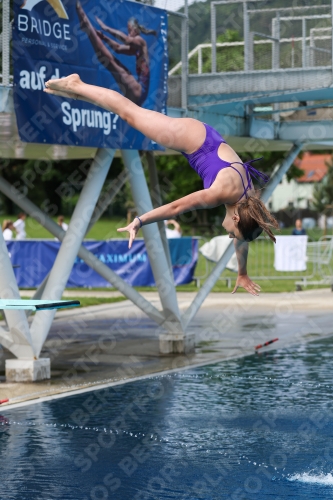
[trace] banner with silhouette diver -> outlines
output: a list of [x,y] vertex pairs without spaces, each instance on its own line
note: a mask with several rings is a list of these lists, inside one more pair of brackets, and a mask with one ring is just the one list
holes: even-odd
[[155,150],[163,148],[132,128],[117,115],[83,101],[50,95],[43,92],[46,81],[52,78],[61,78],[77,72],[84,82],[118,91],[141,107],[166,113],[168,65],[167,40],[167,14],[164,10],[131,1],[110,0],[85,0],[81,2],[72,0],[14,0],[13,50],[14,80],[14,103],[20,139],[25,142],[91,147],[123,149]]

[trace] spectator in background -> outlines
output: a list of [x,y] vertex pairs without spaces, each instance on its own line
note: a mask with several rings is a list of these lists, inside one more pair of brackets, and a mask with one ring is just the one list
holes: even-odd
[[[165,221],[165,227],[166,225],[165,231],[166,229],[166,235],[168,239],[173,238],[180,238],[182,234],[182,232],[181,228],[179,224],[176,220],[172,219]],[[169,225],[173,226],[173,230],[168,227]]]
[[297,219],[295,222],[295,227],[292,232],[292,235],[306,235],[306,231],[302,226],[302,221],[301,219]]
[[67,231],[68,227],[68,224],[64,222],[64,216],[60,215],[59,215],[57,219],[57,224],[65,231]]
[[13,233],[15,230],[14,225],[12,220],[4,220],[2,225],[3,237],[5,241],[9,241],[13,239]]
[[21,212],[20,214],[19,212],[18,218],[13,224],[16,231],[16,239],[19,240],[24,240],[26,237],[25,225],[25,221],[26,217],[27,217],[25,213]]

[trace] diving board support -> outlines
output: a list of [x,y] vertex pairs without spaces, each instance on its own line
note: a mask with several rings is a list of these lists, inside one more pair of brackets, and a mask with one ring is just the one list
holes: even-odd
[[[158,208],[163,204],[157,172],[155,159],[153,151],[146,151],[145,157],[147,161],[148,167],[150,186],[150,190],[153,208]],[[169,246],[166,234],[165,225],[164,221],[160,221],[156,224],[158,224],[160,234],[165,254],[167,258],[168,264],[170,270],[171,276],[173,279],[172,266]]]
[[[142,231],[144,236],[147,252],[162,305],[165,321],[162,325],[169,333],[160,335],[160,353],[165,354],[190,352],[194,350],[194,337],[191,335],[186,335],[183,328],[173,277],[171,272],[163,246],[157,223],[153,223],[142,227]],[[136,208],[139,214],[147,212],[153,209],[152,203],[141,161],[138,151],[130,150],[122,150],[122,155],[124,163],[129,173],[129,179],[133,197]],[[145,312],[145,308],[141,309]]]
[[[234,246],[232,238],[230,243],[222,256],[206,280],[204,284],[182,317],[184,328],[186,329],[215,284],[226,267],[235,250],[234,251]],[[282,179],[284,175],[289,169],[305,144],[299,143],[293,145],[287,156],[275,173],[264,190],[261,197],[262,201],[266,203]]]
[[[46,297],[49,299],[60,300],[65,288],[73,266],[93,213],[115,153],[114,149],[98,149],[95,157],[88,172],[86,180],[70,221],[68,229],[63,240],[45,287],[42,298]],[[35,316],[31,325],[31,333],[33,340],[35,349],[39,355],[49,332],[54,316],[55,310],[49,310]]]
[[304,144],[300,142],[293,145],[286,158],[273,175],[267,185],[263,191],[261,196],[261,200],[266,204],[276,188],[282,180],[283,176],[287,173],[289,169],[303,148]]
[[[103,214],[128,179],[128,175],[126,171],[122,171],[118,176],[111,184],[108,188],[100,197],[97,203],[93,213],[87,229],[86,234],[88,234],[91,229]],[[44,292],[45,287],[49,277],[49,272],[45,277],[40,285],[37,289],[33,296],[34,299],[40,299]],[[65,236],[65,232],[63,232],[63,237]]]
[[[33,348],[33,344],[26,316],[23,310],[7,310],[4,311],[9,331],[0,328],[0,343],[6,347],[12,353],[19,358],[33,359],[36,353]],[[14,299],[21,300],[19,291],[8,252],[6,243],[0,230],[0,295],[1,299]]]
[[[81,245],[79,250],[78,255],[83,261],[117,289],[140,309],[145,311],[148,316],[159,325],[163,324],[165,319],[161,312],[132,287],[126,283],[123,279],[102,262],[91,252]],[[15,203],[26,213],[31,217],[35,219],[48,231],[54,236],[62,242],[67,233],[47,215],[32,202],[21,194],[17,189],[0,176],[0,192],[7,196]],[[34,297],[36,299],[42,297],[41,288],[46,286],[46,278],[41,285],[39,290]]]

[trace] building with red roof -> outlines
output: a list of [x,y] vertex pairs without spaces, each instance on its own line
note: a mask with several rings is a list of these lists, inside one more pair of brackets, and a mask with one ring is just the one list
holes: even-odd
[[320,154],[308,152],[304,152],[301,158],[295,160],[294,165],[305,172],[300,178],[291,180],[289,183],[285,175],[280,184],[275,190],[268,202],[268,208],[274,212],[286,209],[303,209],[311,207],[313,189],[315,184],[322,181],[327,173],[328,166],[332,161],[332,154]]
[[310,182],[308,183],[319,182],[326,176],[328,168],[327,165],[332,162],[332,154],[313,154],[309,152],[305,152],[302,158],[297,158],[294,163],[297,167],[304,171],[304,175],[296,180],[299,183]]

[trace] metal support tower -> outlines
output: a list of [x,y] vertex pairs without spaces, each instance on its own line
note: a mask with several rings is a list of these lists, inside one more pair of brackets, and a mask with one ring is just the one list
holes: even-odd
[[[46,285],[43,292],[42,298],[55,299],[60,299],[66,286],[70,273],[86,232],[104,183],[114,156],[115,151],[108,149],[99,149],[88,173],[86,180],[73,214],[70,221],[69,226],[53,266]],[[35,348],[39,356],[42,348],[47,336],[53,320],[55,311],[50,310],[35,316],[31,326],[31,332]]]

